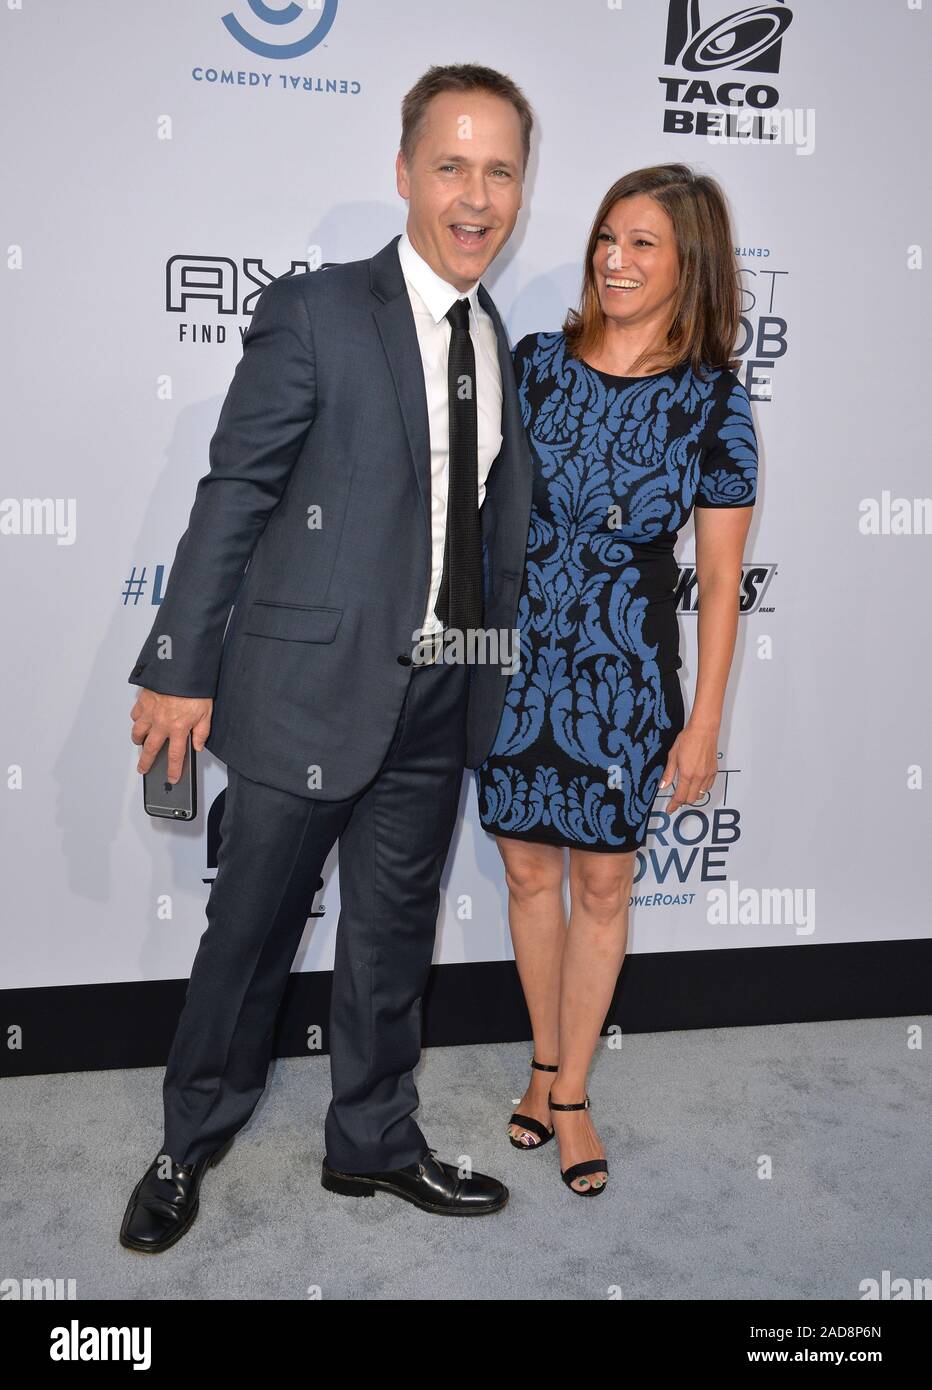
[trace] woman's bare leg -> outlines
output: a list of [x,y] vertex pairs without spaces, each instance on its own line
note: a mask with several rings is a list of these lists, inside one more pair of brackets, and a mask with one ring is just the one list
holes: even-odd
[[[559,1009],[561,962],[567,930],[563,891],[564,850],[555,847],[496,836],[496,841],[503,860],[508,891],[508,919],[517,967],[532,1024],[535,1059],[544,1064],[557,1064],[560,1057],[559,1030]],[[531,1069],[529,1085],[516,1109],[549,1127],[551,1123],[548,1101],[549,1088],[556,1075]],[[508,1127],[511,1136],[532,1148],[539,1143],[539,1138],[516,1124]]]
[[[560,1071],[552,1080],[553,1102],[572,1103],[585,1099],[589,1069],[618,979],[627,944],[628,905],[635,863],[635,852],[613,854],[570,849],[570,920],[562,964],[559,1019]],[[605,1156],[588,1111],[555,1112],[551,1114],[560,1146],[560,1160],[562,1170],[580,1162]],[[582,1192],[590,1185],[601,1186],[608,1174],[598,1172],[575,1179],[572,1186]]]

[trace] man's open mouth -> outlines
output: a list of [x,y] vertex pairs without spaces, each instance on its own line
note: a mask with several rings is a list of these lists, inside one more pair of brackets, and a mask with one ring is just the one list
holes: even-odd
[[481,243],[490,229],[484,224],[465,223],[451,224],[450,229],[454,237],[460,245],[466,247],[475,246]]

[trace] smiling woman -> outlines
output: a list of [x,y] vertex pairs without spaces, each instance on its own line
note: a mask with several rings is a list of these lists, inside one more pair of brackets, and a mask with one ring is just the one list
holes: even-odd
[[621,177],[606,191],[593,220],[584,259],[584,276],[579,310],[570,310],[564,324],[568,352],[592,365],[621,376],[673,367],[686,358],[697,373],[704,361],[733,368],[738,363],[733,354],[740,324],[740,292],[727,204],[717,181],[678,163],[644,168]]
[[[605,1190],[609,1164],[588,1112],[587,1076],[625,953],[635,854],[646,843],[655,797],[676,776],[676,786],[664,808],[668,815],[707,792],[716,776],[717,731],[736,628],[741,559],[757,485],[757,444],[746,390],[730,368],[738,324],[737,272],[723,196],[717,185],[679,164],[634,172],[612,185],[596,212],[586,249],[581,310],[569,313],[563,332],[528,334],[514,349],[518,394],[534,465],[531,522],[517,616],[521,660],[509,683],[495,743],[475,774],[482,826],[495,835],[509,887],[508,921],[535,1036],[532,1079],[509,1123],[510,1139],[518,1148],[538,1147],[557,1135],[564,1183],[585,1196]],[[700,679],[687,725],[680,678],[675,541],[695,506],[700,603]],[[568,847],[571,906],[567,925],[563,894],[563,857]]]

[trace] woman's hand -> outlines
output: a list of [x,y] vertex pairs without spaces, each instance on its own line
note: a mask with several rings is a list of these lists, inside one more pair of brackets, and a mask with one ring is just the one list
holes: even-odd
[[682,805],[696,801],[712,787],[717,771],[717,742],[718,728],[709,726],[693,726],[688,722],[676,739],[671,749],[660,785],[661,790],[676,777],[676,786],[666,809],[671,813]]

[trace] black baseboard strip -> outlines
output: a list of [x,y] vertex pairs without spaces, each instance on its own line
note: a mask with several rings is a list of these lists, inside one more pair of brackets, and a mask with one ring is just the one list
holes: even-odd
[[[636,954],[627,957],[605,1024],[630,1033],[877,1017],[919,1017],[932,1013],[932,939]],[[188,982],[170,980],[0,990],[0,1075],[12,1076],[164,1065]],[[433,966],[423,1005],[425,1046],[527,1041],[531,1038],[528,1017],[513,961]],[[277,1024],[273,1056],[293,1056],[326,1053],[331,975],[322,972],[291,975]]]

